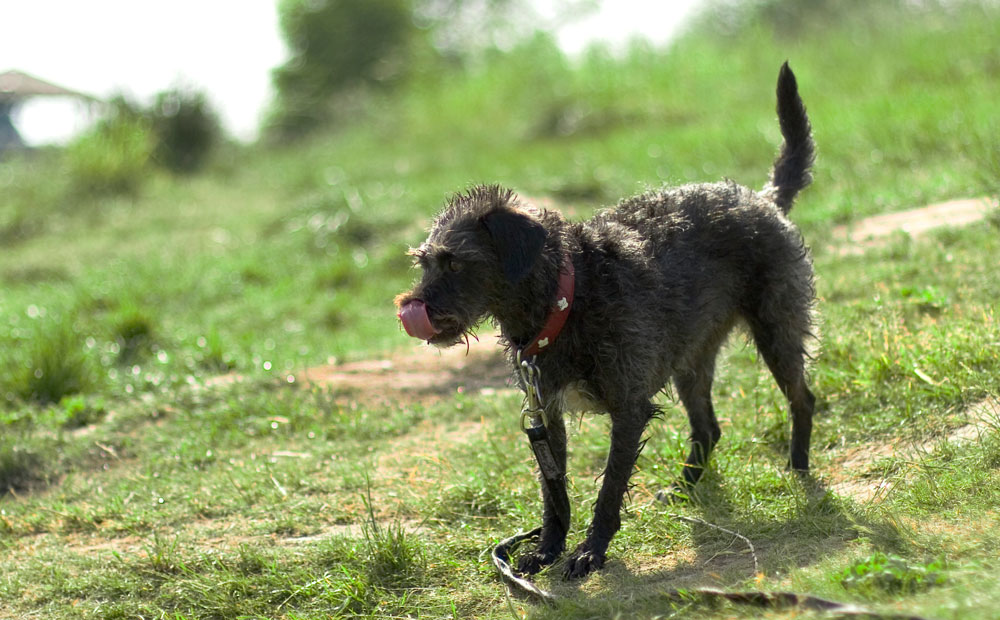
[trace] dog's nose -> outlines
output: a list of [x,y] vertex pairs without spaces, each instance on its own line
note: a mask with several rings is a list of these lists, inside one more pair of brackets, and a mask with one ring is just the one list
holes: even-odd
[[441,331],[434,327],[429,318],[426,305],[422,300],[411,300],[402,306],[396,314],[408,335],[423,340],[428,340]]

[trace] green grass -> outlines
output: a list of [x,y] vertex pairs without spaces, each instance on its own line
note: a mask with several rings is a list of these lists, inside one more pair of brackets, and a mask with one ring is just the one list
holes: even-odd
[[[994,102],[1000,98],[997,9],[961,4],[900,15],[877,10],[788,30],[753,21],[735,30],[702,25],[664,51],[636,45],[620,59],[599,51],[569,62],[542,36],[503,54],[487,54],[464,74],[428,74],[394,95],[377,96],[360,122],[286,149],[233,148],[202,176],[176,178],[152,170],[127,194],[82,193],[66,175],[66,154],[55,150],[0,162],[0,606],[0,618],[147,618],[510,617],[510,609],[487,558],[490,544],[537,523],[539,506],[530,453],[516,426],[517,394],[449,394],[435,400],[386,405],[336,387],[304,385],[299,370],[330,361],[377,358],[411,344],[397,327],[391,301],[413,278],[406,255],[447,195],[477,181],[509,183],[529,196],[555,196],[576,218],[650,185],[729,178],[762,186],[779,140],[773,109],[773,86],[779,64],[789,58],[812,118],[820,153],[815,182],[791,212],[814,251],[821,321],[812,381],[819,399],[811,482],[785,472],[789,427],[784,401],[746,338],[733,337],[714,386],[724,440],[691,503],[667,507],[651,501],[683,461],[688,423],[669,397],[640,460],[632,500],[604,570],[581,583],[562,583],[558,566],[538,580],[565,598],[554,608],[512,604],[532,618],[810,617],[808,612],[759,610],[666,594],[678,588],[790,590],[933,619],[995,617],[1000,487],[1000,411],[971,440],[948,442],[973,405],[1000,393],[999,218],[914,240],[901,236],[858,257],[833,250],[832,225],[938,200],[998,194],[1000,151]],[[572,546],[583,537],[607,448],[606,418],[587,415],[571,424]],[[872,502],[844,491],[844,484],[886,483]],[[729,529],[753,540],[760,571],[740,539],[680,515]],[[211,381],[232,371],[243,381]]]

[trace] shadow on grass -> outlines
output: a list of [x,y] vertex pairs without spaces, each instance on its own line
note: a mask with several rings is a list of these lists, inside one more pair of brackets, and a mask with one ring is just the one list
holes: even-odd
[[[583,580],[566,581],[561,578],[562,562],[557,563],[541,584],[560,598],[555,608],[535,608],[531,617],[576,617],[584,610],[609,614],[666,613],[688,606],[701,606],[707,603],[697,597],[679,602],[675,591],[696,588],[711,588],[732,591],[766,590],[757,582],[763,578],[776,578],[793,570],[813,565],[842,549],[859,536],[870,538],[881,548],[901,548],[904,541],[896,523],[889,519],[874,517],[832,493],[824,483],[808,475],[788,475],[789,492],[794,493],[794,504],[787,518],[754,517],[733,503],[722,487],[718,476],[705,475],[690,501],[673,506],[663,505],[662,511],[652,508],[642,522],[661,517],[689,528],[691,543],[675,547],[671,553],[660,557],[633,560],[620,539],[613,542],[605,569]],[[644,525],[633,521],[632,527]],[[753,544],[752,553],[747,540]]]

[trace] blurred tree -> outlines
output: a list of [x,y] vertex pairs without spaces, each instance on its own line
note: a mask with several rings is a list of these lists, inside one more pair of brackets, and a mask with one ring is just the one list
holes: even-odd
[[281,0],[278,7],[283,34],[292,56],[286,64],[274,71],[273,77],[277,92],[277,105],[272,124],[282,138],[295,137],[329,120],[330,112],[329,104],[333,95],[367,86],[391,83],[406,73],[408,53],[421,33],[414,21],[411,0]]
[[156,140],[154,159],[161,165],[174,172],[187,173],[195,172],[203,167],[212,151],[217,145],[222,134],[218,116],[208,103],[204,93],[180,88],[176,88],[159,93],[148,114]]
[[280,0],[278,7],[282,32],[291,53],[289,61],[272,73],[277,95],[268,130],[271,137],[285,140],[298,137],[336,118],[364,101],[364,93],[372,88],[391,86],[416,73],[441,68],[441,58],[448,59],[450,65],[462,67],[468,58],[483,50],[513,47],[516,42],[530,37],[536,32],[570,20],[596,7],[599,0],[561,0],[556,3],[556,15],[550,24],[542,23],[530,0]]

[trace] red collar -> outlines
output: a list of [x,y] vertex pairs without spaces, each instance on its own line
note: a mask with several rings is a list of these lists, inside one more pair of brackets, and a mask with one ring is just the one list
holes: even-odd
[[560,333],[569,315],[573,303],[575,286],[575,270],[570,256],[567,254],[560,269],[560,275],[555,300],[543,328],[539,333],[523,350],[523,356],[528,357],[536,355],[549,347]]

